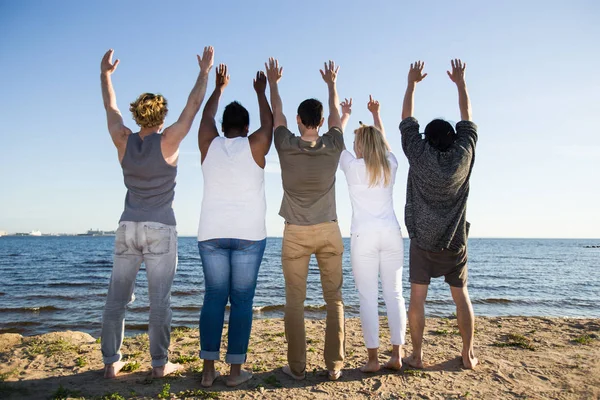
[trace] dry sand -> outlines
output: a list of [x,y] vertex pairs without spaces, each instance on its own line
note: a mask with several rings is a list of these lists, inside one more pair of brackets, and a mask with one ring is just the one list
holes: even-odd
[[[324,372],[323,354],[324,320],[307,320],[308,354],[307,379],[299,382],[293,381],[280,371],[286,360],[286,347],[282,320],[255,320],[247,366],[255,375],[249,382],[232,389],[226,387],[223,381],[217,381],[211,389],[203,390],[200,385],[201,361],[197,359],[198,330],[174,329],[172,340],[171,360],[185,362],[186,370],[178,376],[156,379],[151,379],[147,335],[126,338],[122,351],[127,361],[132,363],[134,371],[122,373],[116,380],[108,381],[102,378],[102,364],[99,343],[90,335],[79,332],[58,332],[32,337],[10,334],[0,334],[0,398],[15,399],[84,398],[88,399],[157,398],[194,398],[337,399],[379,398],[386,399],[409,398],[440,399],[599,399],[600,393],[600,320],[515,317],[477,318],[476,327],[476,353],[482,363],[473,371],[461,369],[460,353],[461,342],[454,319],[436,318],[427,320],[425,340],[425,368],[421,370],[403,368],[400,372],[384,371],[367,375],[357,370],[366,359],[359,319],[347,319],[346,363],[342,380],[329,383]],[[383,320],[381,362],[388,357],[389,335]],[[229,366],[220,362],[217,367],[224,376]]]

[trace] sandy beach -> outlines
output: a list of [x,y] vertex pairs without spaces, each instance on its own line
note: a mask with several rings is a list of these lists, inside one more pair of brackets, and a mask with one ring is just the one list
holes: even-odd
[[[85,333],[68,331],[29,337],[13,334],[0,334],[0,398],[20,399],[76,398],[97,399],[204,398],[233,399],[241,398],[288,399],[336,398],[345,399],[380,398],[385,399],[409,398],[440,399],[597,399],[600,395],[600,320],[523,317],[479,317],[476,322],[476,351],[481,363],[476,370],[463,370],[459,356],[461,345],[455,318],[436,318],[427,320],[425,339],[425,369],[417,370],[404,367],[400,372],[384,370],[369,375],[357,370],[366,359],[359,319],[347,319],[346,363],[342,380],[330,383],[326,378],[322,358],[324,320],[307,320],[308,356],[307,379],[299,382],[293,381],[280,371],[286,360],[286,348],[282,319],[255,320],[246,368],[253,371],[254,377],[248,382],[232,390],[219,380],[208,391],[200,386],[201,362],[198,358],[198,331],[193,329],[175,329],[172,336],[171,361],[185,363],[185,371],[179,375],[160,379],[151,379],[147,334],[126,338],[122,351],[130,367],[115,380],[103,380],[99,340]],[[387,359],[389,338],[387,328],[381,331],[382,342],[381,361]],[[224,376],[229,366],[219,362],[218,368]]]

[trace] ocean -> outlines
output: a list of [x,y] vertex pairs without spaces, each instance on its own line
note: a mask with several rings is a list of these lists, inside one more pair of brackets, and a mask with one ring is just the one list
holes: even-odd
[[[111,272],[114,237],[0,237],[0,333],[12,332],[31,335],[53,331],[74,330],[87,332],[96,337],[100,333],[102,313]],[[469,239],[469,289],[475,313],[481,316],[507,316],[600,317],[600,247],[600,240],[590,239]],[[203,296],[203,275],[195,237],[179,237],[179,264],[172,291],[173,326],[197,327]],[[255,318],[282,317],[285,295],[280,260],[281,238],[269,238],[260,271],[254,304]],[[146,330],[149,312],[145,271],[142,265],[136,284],[135,297],[126,314],[126,335],[136,334]],[[441,277],[431,282],[426,309],[426,316],[449,316],[455,311],[449,290]],[[323,318],[325,314],[317,264],[313,257],[310,264],[306,305],[306,318]],[[344,239],[345,247],[343,262],[344,277],[343,294],[347,318],[359,316],[358,294],[355,288],[350,264],[349,239]],[[404,295],[408,305],[410,290],[408,280],[408,241],[405,239],[405,255],[403,279]],[[386,313],[380,293],[380,314]]]

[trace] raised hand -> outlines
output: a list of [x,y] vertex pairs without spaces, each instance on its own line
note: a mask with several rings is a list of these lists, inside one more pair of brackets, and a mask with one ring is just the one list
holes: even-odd
[[265,92],[267,83],[267,79],[264,72],[263,71],[259,71],[256,73],[256,77],[253,81],[253,85],[255,90],[258,94],[263,93]]
[[465,75],[466,63],[464,63],[459,59],[451,60],[452,72],[447,71],[449,78],[457,85],[465,83]]
[[282,76],[283,71],[283,67],[280,67],[277,59],[271,57],[265,65],[266,73],[267,78],[270,85],[278,83]]
[[367,105],[368,110],[372,113],[378,113],[380,108],[380,106],[379,101],[373,99],[371,95],[369,97],[369,101]]
[[339,70],[339,66],[336,67],[335,62],[329,59],[329,63],[325,62],[324,65],[324,71],[320,69],[320,72],[324,81],[329,85],[331,85],[335,84],[337,78],[337,74]]
[[115,60],[114,64],[112,61],[112,58],[114,51],[113,49],[109,49],[105,54],[102,59],[101,64],[101,73],[112,74],[116,69],[120,61],[119,59]]
[[221,64],[217,67],[216,72],[216,88],[223,90],[228,84],[230,80],[230,76],[228,74],[228,70],[226,65],[225,64]]
[[349,99],[349,101],[346,97],[345,100],[340,103],[342,111],[342,114],[346,114],[350,115],[351,114],[352,102],[352,98]]
[[427,73],[423,74],[424,62],[420,61],[416,61],[415,63],[411,63],[410,68],[408,75],[408,83],[417,83],[423,80],[427,75]]
[[211,46],[206,46],[208,47],[204,47],[203,56],[197,55],[199,65],[202,72],[208,74],[213,65],[214,59],[214,48]]

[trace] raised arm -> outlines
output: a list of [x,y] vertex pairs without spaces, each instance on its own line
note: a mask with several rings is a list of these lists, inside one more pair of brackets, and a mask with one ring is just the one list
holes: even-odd
[[101,62],[101,83],[103,102],[106,112],[108,129],[114,144],[118,150],[119,160],[123,158],[127,141],[127,136],[132,132],[124,126],[123,119],[121,114],[117,106],[116,96],[111,79],[111,75],[116,69],[119,62],[118,58],[113,64],[112,59],[114,50],[110,49],[105,54]]
[[273,121],[273,126],[276,128],[280,126],[287,127],[287,121],[283,111],[283,107],[278,88],[278,83],[282,76],[283,68],[279,66],[278,60],[271,57],[265,65],[267,79],[269,84]]
[[215,88],[208,100],[204,108],[198,132],[198,144],[201,155],[201,162],[203,162],[213,139],[219,136],[218,130],[215,121],[217,111],[220,98],[225,88],[228,84],[230,79],[226,64],[220,64],[216,70],[216,81]]
[[408,75],[408,81],[407,88],[405,94],[403,103],[402,116],[402,120],[413,116],[414,108],[414,91],[417,83],[424,79],[428,75],[422,73],[424,66],[424,62],[416,61],[415,63],[410,65],[410,69]]
[[352,100],[352,98],[349,99],[349,101],[346,97],[345,100],[341,103],[340,104],[342,110],[341,123],[341,127],[342,131],[344,131],[351,114]]
[[265,93],[266,91],[267,79],[264,72],[258,70],[256,77],[253,81],[253,85],[257,95],[259,106],[260,122],[262,126],[251,135],[250,134],[249,140],[254,160],[261,168],[265,168],[266,162],[265,157],[271,146],[273,138],[273,116]]
[[172,125],[165,129],[163,135],[163,139],[168,148],[167,152],[176,152],[180,143],[188,133],[191,128],[195,117],[199,110],[205,95],[209,73],[213,65],[214,55],[214,50],[212,46],[204,47],[203,57],[197,55],[200,71],[196,82],[188,98],[188,100],[178,120]]
[[381,120],[380,113],[380,105],[379,101],[373,99],[371,94],[369,97],[369,101],[367,105],[368,110],[370,111],[373,117],[373,123],[376,128],[380,130],[384,137],[385,137],[385,131]]
[[471,121],[471,107],[469,97],[465,80],[465,75],[466,63],[464,63],[459,59],[454,59],[456,60],[451,60],[452,72],[446,71],[451,80],[456,84],[458,91],[459,105],[461,120],[466,121]]
[[338,107],[339,101],[336,85],[337,75],[340,66],[336,66],[334,61],[330,60],[328,63],[324,63],[324,70],[320,70],[323,79],[326,83],[328,87],[329,106],[328,129],[335,127],[342,129],[342,123]]

